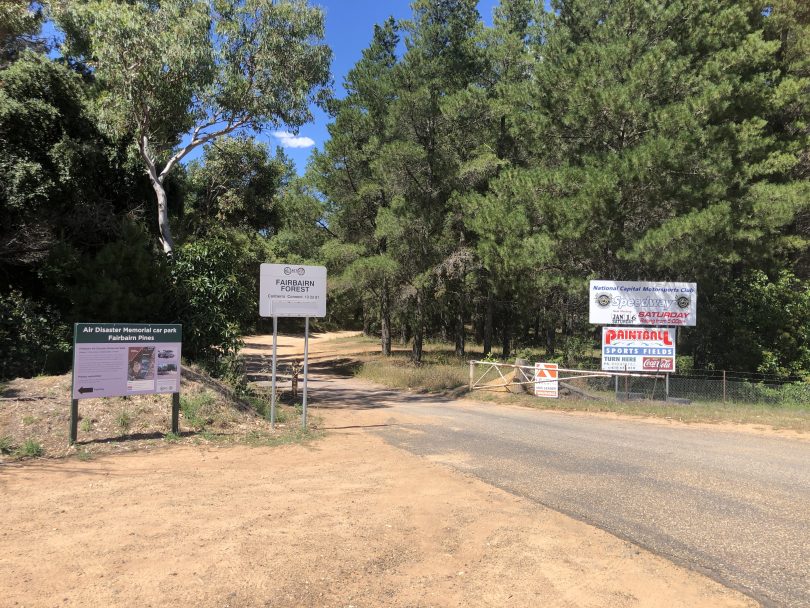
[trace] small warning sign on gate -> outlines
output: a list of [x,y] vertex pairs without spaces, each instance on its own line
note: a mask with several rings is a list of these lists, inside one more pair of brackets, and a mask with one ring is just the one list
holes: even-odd
[[552,398],[559,398],[558,364],[537,362],[535,365],[535,395],[539,397]]

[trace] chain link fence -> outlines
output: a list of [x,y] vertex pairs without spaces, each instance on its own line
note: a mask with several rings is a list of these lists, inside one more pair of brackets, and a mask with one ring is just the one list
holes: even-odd
[[[749,374],[720,370],[692,370],[684,374],[607,372],[595,370],[575,370],[559,369],[559,396],[571,398],[592,398],[626,400],[644,400],[667,401],[686,404],[694,402],[737,403],[788,406],[810,406],[810,384],[800,378],[781,378],[764,374]],[[486,390],[534,393],[534,366],[504,364],[482,361],[472,361],[470,369],[470,389],[475,390]]]

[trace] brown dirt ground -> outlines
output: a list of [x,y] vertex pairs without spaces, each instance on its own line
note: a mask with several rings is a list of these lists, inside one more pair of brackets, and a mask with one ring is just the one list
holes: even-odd
[[[0,606],[336,606],[557,606],[561,607],[622,606],[701,607],[754,606],[753,600],[597,529],[494,488],[442,465],[454,455],[434,463],[393,448],[367,431],[370,425],[405,423],[389,410],[319,410],[326,437],[305,444],[274,447],[223,446],[213,443],[98,457],[91,461],[37,460],[0,464],[3,523],[0,532]],[[324,335],[313,342],[315,354],[338,350]],[[301,343],[292,338],[287,345],[291,352]]]

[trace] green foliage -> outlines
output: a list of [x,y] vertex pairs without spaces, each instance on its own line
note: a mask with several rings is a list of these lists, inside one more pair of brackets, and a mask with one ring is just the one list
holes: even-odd
[[121,150],[101,133],[91,112],[87,109],[81,77],[43,56],[28,53],[1,73],[0,88],[0,210],[3,220],[0,230],[0,270],[27,281],[51,255],[64,250],[64,244],[86,249],[107,241],[122,220],[115,216],[134,207],[133,197],[138,191],[125,168]]
[[116,425],[121,433],[126,434],[130,430],[132,423],[132,416],[130,412],[126,409],[122,409],[117,416],[115,420]]
[[95,254],[83,256],[76,271],[75,282],[70,291],[74,305],[73,316],[78,319],[90,319],[101,322],[113,322],[125,319],[129,322],[154,322],[162,318],[166,305],[165,287],[169,281],[169,275],[164,256],[158,256],[150,238],[140,225],[125,221],[122,226],[120,239],[102,246]]
[[44,451],[42,445],[36,440],[29,438],[19,447],[18,453],[20,456],[29,457],[38,457],[43,455]]
[[93,427],[93,421],[88,418],[83,418],[80,423],[79,428],[82,432],[90,432]]
[[211,409],[214,404],[214,399],[208,392],[202,392],[192,396],[181,395],[180,406],[184,418],[188,424],[197,430],[201,431],[212,422]]
[[33,2],[27,2],[23,0],[1,0],[0,5],[0,68],[15,60],[19,55],[21,51],[27,48],[43,48],[43,42],[37,38],[41,25],[43,16],[41,8]]
[[215,375],[224,375],[242,343],[241,335],[255,323],[258,295],[257,273],[260,263],[272,259],[268,253],[266,240],[260,235],[227,230],[221,230],[197,240],[185,243],[178,250],[170,268],[172,275],[174,307],[178,319],[184,326],[184,353],[207,367]]
[[70,329],[61,319],[59,312],[52,307],[41,304],[23,296],[19,291],[11,289],[7,294],[0,294],[0,378],[28,377],[43,373],[62,371],[67,362],[70,346]]
[[687,339],[702,358],[701,366],[710,361],[719,369],[750,370],[783,376],[805,376],[810,374],[810,312],[810,285],[805,281],[801,281],[788,271],[782,271],[773,281],[762,271],[752,271],[735,280],[722,283],[707,303],[700,332],[691,332]]
[[[322,152],[315,153],[306,178],[294,179],[288,159],[247,136],[251,129],[300,125],[310,118],[310,102],[326,102],[328,50],[322,43],[324,15],[301,0],[165,0],[79,0],[52,4],[65,35],[62,61],[33,53],[40,16],[26,3],[0,3],[0,269],[0,376],[28,375],[51,369],[68,353],[69,324],[75,320],[177,321],[184,323],[184,353],[248,394],[237,355],[242,334],[255,328],[258,264],[275,260],[326,263],[330,268],[331,322],[379,331],[384,354],[396,335],[413,342],[413,360],[421,360],[423,343],[433,337],[454,340],[459,357],[471,332],[489,354],[499,340],[504,358],[516,347],[544,349],[566,366],[589,365],[592,332],[585,319],[588,278],[697,281],[699,327],[681,332],[680,352],[697,366],[799,376],[810,370],[807,339],[810,213],[810,15],[799,0],[764,3],[730,0],[675,0],[663,4],[637,0],[555,0],[549,10],[537,0],[501,0],[491,27],[484,27],[473,0],[416,0],[411,20],[382,22],[345,82],[346,97],[327,101],[334,120]],[[182,228],[175,254],[167,261],[148,243],[158,233],[165,252],[173,250],[169,221]],[[142,222],[144,202],[157,196],[158,222]],[[181,162],[195,147],[211,144],[185,174]]]
[[562,365],[570,369],[582,368],[586,369],[592,366],[591,358],[591,354],[593,350],[593,342],[591,338],[579,336],[567,336],[563,342],[562,351]]
[[[805,367],[803,351],[762,323],[715,313],[737,293],[728,276],[747,286],[758,271],[773,275],[793,266],[800,292],[810,269],[808,259],[810,92],[809,14],[794,0],[784,0],[768,6],[730,0],[679,0],[662,5],[639,0],[558,0],[549,10],[533,0],[503,0],[490,28],[483,28],[472,1],[419,0],[409,22],[382,24],[346,81],[346,98],[334,104],[335,119],[323,154],[316,155],[312,166],[318,186],[327,197],[329,226],[341,242],[322,247],[339,290],[358,290],[366,329],[384,327],[386,315],[414,340],[414,358],[420,359],[423,334],[453,336],[460,355],[469,323],[487,353],[500,337],[505,357],[514,344],[544,346],[553,353],[557,334],[567,336],[559,358],[564,365],[589,365],[589,328],[585,322],[587,280],[593,278],[697,281],[701,295],[699,322],[716,324],[703,343],[689,337],[686,353],[702,366],[734,359],[737,369],[797,372]],[[736,327],[753,344],[738,351],[727,327]],[[406,35],[405,53],[395,53],[398,33]]]
[[211,226],[227,226],[266,233],[274,231],[279,223],[277,207],[282,188],[287,184],[293,171],[290,162],[279,148],[274,156],[270,155],[267,145],[244,136],[223,138],[214,145],[206,146],[201,160],[190,163],[188,170],[188,181],[190,193],[186,200],[185,216],[189,231],[196,235],[205,234]]
[[11,436],[2,435],[4,436],[0,436],[0,454],[11,454],[14,450],[13,440]]
[[[311,119],[310,102],[324,102],[329,78],[330,49],[323,43],[323,16],[320,9],[308,6],[305,0],[216,0],[209,2],[182,0],[119,2],[112,0],[79,0],[56,5],[55,15],[65,33],[64,55],[90,67],[100,90],[96,100],[105,124],[121,137],[133,137],[157,197],[160,240],[165,252],[171,253],[174,247],[167,214],[168,202],[163,180],[192,149],[235,131],[284,124],[294,128]],[[175,149],[183,134],[192,132],[187,144]],[[221,210],[233,207],[226,200],[217,201]]]

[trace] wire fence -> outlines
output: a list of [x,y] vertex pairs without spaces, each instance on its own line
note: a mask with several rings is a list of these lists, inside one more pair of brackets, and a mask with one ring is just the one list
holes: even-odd
[[[685,404],[696,402],[715,402],[791,406],[810,406],[810,384],[798,378],[779,378],[762,374],[748,374],[718,370],[693,370],[685,374],[606,372],[595,370],[561,369],[558,373],[559,393],[561,397],[627,400],[643,400],[666,401]],[[486,361],[470,361],[470,390],[485,390],[534,393],[535,373],[533,366],[505,364]]]

